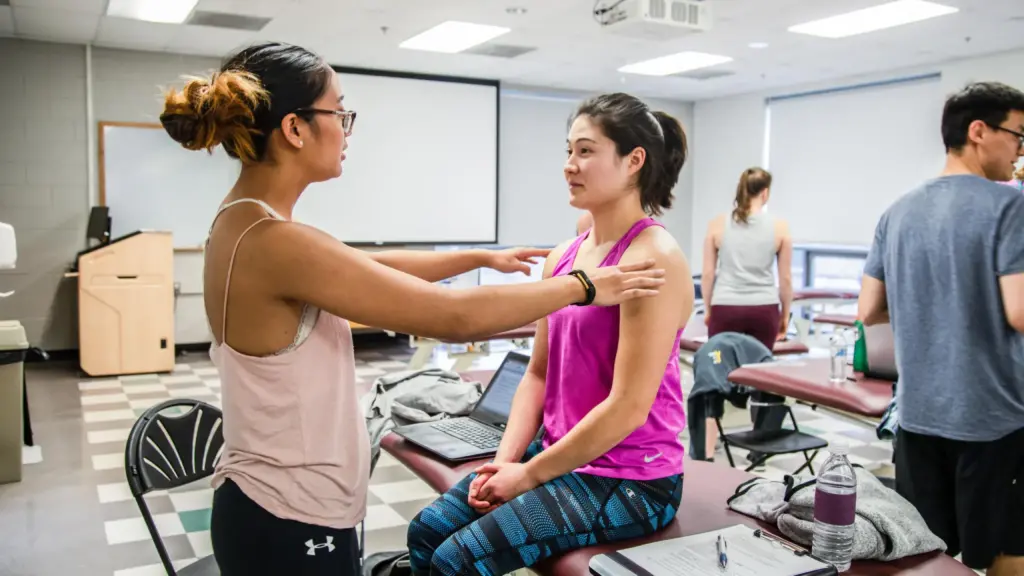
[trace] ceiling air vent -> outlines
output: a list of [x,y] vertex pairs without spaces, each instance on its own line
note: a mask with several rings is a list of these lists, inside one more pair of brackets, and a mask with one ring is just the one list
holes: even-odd
[[730,76],[735,74],[735,72],[730,70],[716,69],[706,68],[708,69],[699,69],[673,75],[673,76],[703,81]]
[[185,24],[249,31],[260,31],[272,20],[269,18],[223,13],[209,11],[195,10]]
[[475,46],[463,52],[464,53],[504,58],[514,58],[519,56],[536,50],[536,47],[528,47],[502,44],[488,43]]

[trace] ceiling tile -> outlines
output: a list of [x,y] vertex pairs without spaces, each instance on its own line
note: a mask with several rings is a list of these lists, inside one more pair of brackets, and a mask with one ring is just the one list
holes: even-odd
[[100,22],[95,41],[97,45],[125,47],[148,50],[159,50],[165,48],[172,38],[180,29],[180,25],[148,22],[131,19],[103,16]]
[[198,54],[215,56],[219,58],[246,46],[262,37],[261,33],[196,26],[183,25],[178,27],[166,47],[168,51],[186,54]]
[[66,10],[93,14],[98,15],[105,13],[108,0],[10,0],[11,5],[20,8],[34,8],[43,9],[48,11],[57,10]]
[[300,4],[299,0],[199,0],[195,9],[199,10],[252,16],[273,17],[286,10],[295,10],[299,8]]
[[16,35],[74,43],[85,43],[90,42],[94,39],[100,18],[98,14],[92,14],[83,12],[14,6],[13,13]]
[[[114,21],[100,16],[108,0],[10,0],[15,9],[0,8],[0,34],[77,43],[91,42],[119,47],[221,57],[260,38],[297,43],[319,52],[334,64],[440,74],[493,78],[519,85],[597,90],[624,89],[641,95],[675,99],[696,99],[736,94],[753,90],[774,90],[798,83],[813,83],[858,73],[901,74],[911,67],[928,69],[940,61],[1024,48],[1024,34],[1012,17],[1024,17],[1023,0],[941,0],[962,10],[956,15],[846,39],[830,40],[789,33],[790,25],[875,4],[880,0],[707,0],[713,11],[713,27],[705,32],[684,34],[667,41],[625,37],[600,26],[592,16],[596,0],[429,0],[199,0],[197,9],[273,19],[262,31],[254,33],[192,26],[163,26],[151,23]],[[435,54],[399,49],[399,42],[449,18],[505,26],[512,30],[494,43],[530,47],[532,51],[512,59],[466,54]],[[692,50],[731,55],[733,76],[710,79],[639,77],[616,72],[622,64],[684,50]],[[750,49],[750,42],[767,42],[764,50]],[[523,7],[526,13],[510,14],[508,7]]]

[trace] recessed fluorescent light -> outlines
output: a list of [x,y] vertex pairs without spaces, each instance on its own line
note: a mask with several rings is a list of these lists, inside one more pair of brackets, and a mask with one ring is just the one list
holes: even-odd
[[792,32],[828,38],[841,38],[908,24],[958,12],[958,8],[939,4],[923,0],[898,0],[879,5],[793,26],[787,29]]
[[107,10],[107,16],[119,17],[153,22],[168,23],[181,23],[186,20],[199,0],[110,0]]
[[763,49],[769,47],[768,43],[764,42],[753,42],[747,45],[753,49]]
[[500,36],[509,32],[509,28],[454,21],[447,21],[418,35],[408,39],[400,44],[401,48],[448,53],[457,53]]
[[732,61],[730,57],[697,52],[687,51],[623,66],[618,71],[627,73],[657,76],[665,76],[716,65]]

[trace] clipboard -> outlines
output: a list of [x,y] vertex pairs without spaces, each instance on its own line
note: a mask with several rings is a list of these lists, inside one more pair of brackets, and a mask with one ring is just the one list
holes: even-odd
[[[764,531],[741,525],[735,525],[728,528],[685,537],[665,540],[595,556],[590,561],[589,572],[596,576],[668,576],[677,574],[727,576],[838,576],[838,571],[834,566],[811,555],[807,550]],[[723,569],[718,566],[718,557],[715,544],[719,535],[725,536],[728,546],[727,553],[729,557],[728,567]]]

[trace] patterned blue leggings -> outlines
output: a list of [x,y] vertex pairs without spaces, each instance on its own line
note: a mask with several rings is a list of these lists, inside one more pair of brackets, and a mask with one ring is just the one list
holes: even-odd
[[[500,576],[520,568],[532,566],[543,559],[575,549],[607,542],[640,537],[662,529],[675,518],[681,498],[683,479],[682,475],[647,481],[622,480],[586,474],[570,473],[523,494],[482,517],[467,502],[469,486],[476,474],[471,474],[417,515],[409,526],[408,543],[412,570],[415,575],[467,575]],[[542,450],[540,442],[533,442],[522,461],[527,461]]]

